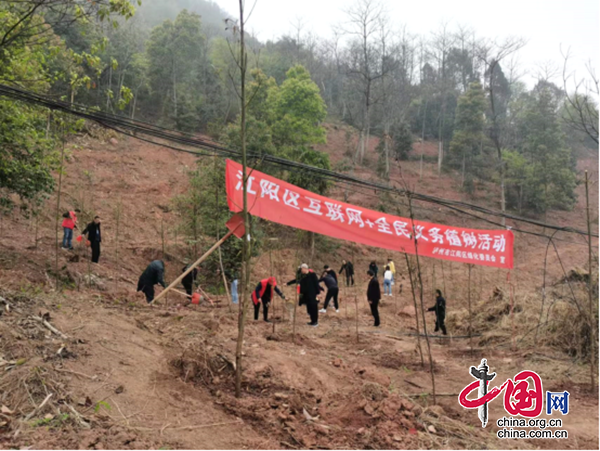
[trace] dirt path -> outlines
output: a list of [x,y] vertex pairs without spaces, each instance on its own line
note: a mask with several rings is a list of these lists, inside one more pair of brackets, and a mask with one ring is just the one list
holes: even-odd
[[[151,437],[159,443],[183,449],[221,449],[262,448],[269,447],[269,442],[256,433],[236,417],[226,414],[205,391],[185,383],[175,375],[169,364],[169,354],[161,337],[150,331],[151,323],[161,312],[137,308],[131,311],[81,302],[76,307],[66,308],[67,317],[57,323],[63,330],[78,329],[80,320],[84,327],[72,333],[77,337],[85,341],[86,356],[64,367],[95,379],[73,375],[72,381],[78,395],[83,399],[87,396],[94,400],[101,399],[108,404],[101,406],[101,410],[117,424]],[[86,449],[99,437],[83,437],[80,447]]]

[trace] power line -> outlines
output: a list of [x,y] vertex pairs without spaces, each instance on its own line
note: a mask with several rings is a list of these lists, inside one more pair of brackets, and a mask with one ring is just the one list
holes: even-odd
[[[154,144],[163,145],[141,137],[137,134],[147,135],[192,147],[208,150],[223,157],[233,158],[240,157],[241,153],[205,139],[186,136],[175,131],[152,124],[113,115],[94,110],[85,106],[57,101],[41,95],[25,90],[0,84],[0,94],[17,100],[40,105],[50,109],[62,111],[82,118],[95,121],[104,126],[114,130]],[[545,228],[583,235],[588,233],[571,227],[562,227],[527,218],[500,212],[470,203],[441,198],[362,179],[349,175],[296,162],[272,155],[265,154],[249,153],[248,158],[274,165],[291,170],[303,170],[319,176],[324,179],[338,181],[350,185],[367,187],[382,191],[410,197],[414,200],[437,204],[462,213],[470,214],[463,209],[471,210],[484,214],[513,220]],[[206,156],[208,154],[178,148],[171,146],[164,146],[180,151]],[[490,223],[504,227],[489,220],[475,216]],[[535,234],[534,232],[515,229],[514,230]]]

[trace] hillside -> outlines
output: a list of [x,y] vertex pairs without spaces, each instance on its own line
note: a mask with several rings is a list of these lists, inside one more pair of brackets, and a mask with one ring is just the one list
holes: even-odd
[[[82,211],[82,223],[98,213],[104,220],[101,264],[88,263],[88,248],[78,245],[73,253],[58,250],[59,274],[55,274],[55,195],[50,198],[38,220],[17,215],[2,218],[0,233],[0,296],[8,305],[0,319],[1,404],[0,445],[6,447],[105,449],[174,448],[519,448],[589,449],[598,446],[598,395],[589,389],[589,366],[585,354],[585,328],[571,297],[586,303],[585,286],[569,271],[588,266],[586,237],[563,233],[555,234],[557,255],[544,237],[516,233],[515,267],[510,274],[515,316],[509,315],[511,299],[506,271],[475,266],[470,275],[466,265],[421,259],[425,305],[432,306],[434,289],[441,288],[447,298],[449,335],[461,337],[467,334],[468,304],[471,299],[476,335],[471,339],[431,339],[438,404],[432,406],[430,373],[420,361],[415,334],[415,313],[404,255],[319,237],[311,265],[317,269],[328,263],[337,271],[343,258],[353,258],[357,274],[356,288],[342,288],[340,312],[322,315],[319,329],[306,327],[304,308],[299,309],[294,341],[290,307],[275,299],[273,325],[249,320],[246,331],[243,395],[239,400],[232,395],[237,311],[228,307],[225,296],[214,296],[221,304],[181,307],[181,296],[173,294],[162,304],[150,309],[135,289],[138,276],[151,259],[165,258],[168,282],[178,274],[184,264],[185,242],[176,232],[177,217],[170,200],[187,189],[187,171],[195,166],[196,157],[128,138],[97,133],[97,137],[82,134],[70,142],[59,211],[78,206]],[[476,412],[460,408],[455,397],[472,380],[467,371],[486,357],[501,382],[528,368],[542,376],[545,390],[570,391],[570,413],[563,418],[568,440],[516,440],[498,443],[495,420],[505,415],[500,398],[490,405],[490,425],[482,430]],[[461,192],[455,173],[437,174],[435,143],[424,142],[423,178],[419,177],[420,162],[413,159],[393,165],[391,183],[440,197],[459,199],[498,209],[496,186],[480,184],[472,198]],[[384,298],[381,308],[382,328],[375,331],[365,298],[367,264],[375,258],[381,265],[388,256],[393,257],[400,276],[392,298]],[[290,229],[272,227],[281,238],[272,249],[274,273],[281,282],[293,278],[297,264],[312,257]],[[343,124],[327,124],[327,144],[318,148],[330,154],[333,167],[342,167],[356,144],[356,134]],[[491,227],[487,223],[427,204],[416,204],[415,216],[419,219],[475,228]],[[403,200],[380,198],[380,193],[332,187],[329,196],[370,208]],[[576,209],[547,214],[547,222],[586,229],[584,187],[579,185]],[[579,159],[577,169],[590,171],[594,223],[598,217],[598,159]],[[357,177],[375,180],[374,137],[364,166],[354,172]],[[254,260],[252,284],[269,274],[269,251]],[[542,299],[545,259],[547,264],[544,320],[534,340]],[[49,313],[49,322],[68,337],[60,337],[32,318]],[[56,276],[63,280],[63,291],[53,290]],[[434,315],[426,313],[430,334]],[[121,210],[117,244],[117,210]],[[541,229],[508,223],[541,233]],[[205,236],[204,249],[214,240]],[[292,299],[293,288],[282,289]]]

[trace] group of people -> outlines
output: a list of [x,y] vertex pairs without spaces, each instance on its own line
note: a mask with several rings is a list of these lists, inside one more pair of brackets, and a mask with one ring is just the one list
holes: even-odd
[[[339,312],[339,294],[338,275],[345,275],[346,286],[355,286],[355,273],[352,261],[342,260],[342,266],[337,273],[326,264],[320,277],[306,264],[299,265],[295,279],[289,281],[286,285],[296,285],[299,296],[299,306],[306,305],[307,313],[310,319],[308,326],[318,327],[319,313],[325,314],[332,300],[335,313]],[[274,276],[259,281],[251,296],[254,306],[254,319],[258,321],[261,305],[262,305],[264,321],[269,322],[268,313],[274,292],[285,301],[285,296],[278,287]],[[138,280],[137,291],[143,292],[149,305],[154,299],[154,286],[158,284],[166,288],[164,278],[165,268],[163,260],[154,260],[146,268]],[[378,276],[379,270],[376,261],[371,261],[367,273],[369,280],[366,295],[374,321],[375,328],[380,326],[379,306],[382,296]],[[91,260],[95,263],[99,263],[101,236],[101,218],[97,215],[81,232],[79,240],[86,238],[86,244],[92,248]],[[63,232],[62,250],[73,250],[73,240],[74,230],[78,228],[78,219],[79,209],[63,213]],[[446,336],[445,318],[446,302],[440,290],[436,290],[436,303],[427,311],[434,311],[436,316],[435,332],[440,330]],[[388,257],[383,274],[383,296],[393,296],[392,288],[395,283],[396,269],[392,259]],[[181,281],[187,295],[191,300],[198,275],[198,269],[194,268]],[[238,279],[234,276],[231,285],[231,296],[234,303],[238,302]],[[319,310],[320,294],[326,291],[323,307]],[[189,265],[182,267],[182,272],[188,271]]]
[[[298,267],[295,279],[286,282],[286,286],[295,285],[299,296],[299,306],[306,305],[307,313],[310,319],[307,325],[314,327],[319,326],[319,313],[325,314],[332,300],[336,314],[339,312],[339,297],[338,274],[327,265],[324,266],[323,271],[320,277],[305,263]],[[268,315],[270,305],[275,293],[285,301],[285,296],[278,286],[276,278],[271,276],[260,281],[252,292],[251,297],[254,307],[254,320],[259,320],[261,305],[265,322],[271,322]],[[158,284],[165,287],[164,275],[165,269],[163,260],[156,260],[151,262],[139,278],[137,290],[144,293],[148,303],[152,303],[154,296],[154,285]],[[369,279],[366,295],[374,322],[374,327],[380,327],[379,306],[382,296],[377,273],[372,269],[376,262],[371,262],[367,275]],[[436,316],[435,332],[440,330],[446,336],[445,318],[446,302],[440,290],[436,290],[436,303],[427,311],[434,311]],[[392,260],[388,259],[384,274],[384,295],[391,295],[391,286],[394,280],[395,268]],[[183,278],[182,283],[188,296],[191,297],[198,273],[196,267]],[[354,274],[352,262],[343,261],[342,269],[338,273],[346,272],[347,284],[354,284]],[[323,308],[319,309],[320,296],[326,289],[326,293]],[[235,279],[235,297],[237,302],[237,279]],[[182,269],[183,273],[189,269],[188,264]]]
[[[94,218],[81,232],[79,240],[86,238],[86,244],[91,247],[91,261],[94,263],[99,263],[100,253],[100,244],[102,240],[101,235],[101,221],[99,216],[95,216]],[[63,232],[62,249],[70,251],[74,249],[72,244],[75,229],[78,229],[78,220],[77,215],[81,211],[78,209],[64,213],[62,222]]]

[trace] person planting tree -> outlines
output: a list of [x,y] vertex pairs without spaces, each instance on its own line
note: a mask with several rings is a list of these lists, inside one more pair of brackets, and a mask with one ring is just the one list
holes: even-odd
[[81,213],[79,209],[76,209],[73,211],[64,212],[63,217],[62,225],[63,229],[63,236],[62,249],[69,250],[73,250],[72,242],[74,229],[77,229],[77,213]]
[[137,292],[142,292],[146,295],[146,300],[150,305],[154,299],[154,285],[159,284],[164,288],[166,288],[166,284],[164,280],[164,275],[165,269],[163,260],[153,260],[147,267],[139,278],[137,288]]
[[101,231],[101,221],[99,216],[95,216],[93,221],[89,223],[86,227],[81,233],[82,237],[87,235],[87,240],[89,241],[92,253],[91,260],[94,263],[98,263],[100,255]]
[[252,293],[252,300],[254,304],[254,319],[258,320],[259,313],[261,302],[263,307],[263,317],[265,322],[270,322],[268,318],[268,309],[272,299],[272,294],[274,290],[281,298],[285,300],[285,297],[278,287],[275,277],[270,277],[260,281]]

